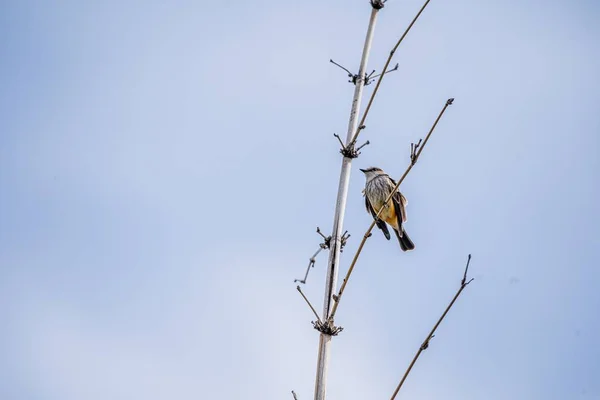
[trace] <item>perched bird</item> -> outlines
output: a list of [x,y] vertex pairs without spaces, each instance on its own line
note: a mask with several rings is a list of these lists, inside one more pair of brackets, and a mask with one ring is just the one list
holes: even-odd
[[414,249],[414,244],[407,234],[403,227],[403,223],[407,221],[406,214],[407,199],[398,191],[394,193],[388,203],[384,205],[384,202],[396,185],[395,181],[379,168],[372,167],[367,169],[360,169],[365,175],[366,179],[366,183],[364,191],[366,207],[374,219],[383,205],[384,209],[376,221],[376,225],[383,231],[386,239],[390,240],[390,235],[386,223],[392,226],[400,244],[402,250],[405,251]]

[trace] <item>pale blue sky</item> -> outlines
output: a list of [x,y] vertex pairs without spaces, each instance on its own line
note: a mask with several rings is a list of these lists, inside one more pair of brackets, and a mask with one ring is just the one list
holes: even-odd
[[[294,278],[300,277],[319,240],[314,227],[330,232],[341,159],[332,132],[345,133],[353,88],[329,58],[356,69],[371,8],[366,0],[283,2],[214,2],[79,2],[3,1],[0,6],[0,315],[0,398],[20,400],[193,399],[290,399],[293,388],[302,400],[312,398],[318,336],[310,324],[312,315],[295,290]],[[600,5],[591,1],[432,1],[396,54],[399,70],[385,79],[362,136],[372,143],[354,163],[345,226],[353,234],[342,257],[344,272],[371,218],[363,208],[361,167],[378,165],[397,178],[407,166],[410,144],[425,134],[447,97],[456,98],[401,190],[409,200],[407,229],[417,248],[407,255],[376,231],[364,250],[336,319],[346,330],[333,342],[329,399],[388,399],[414,353],[458,287],[467,253],[473,253],[472,274],[476,279],[460,299],[417,364],[398,399],[522,400],[600,399],[600,351],[596,341],[600,327],[600,214],[597,210],[600,176],[600,52]],[[389,1],[379,17],[369,68],[380,70],[390,49],[420,7],[420,0]],[[304,290],[320,310],[326,258],[322,254]]]

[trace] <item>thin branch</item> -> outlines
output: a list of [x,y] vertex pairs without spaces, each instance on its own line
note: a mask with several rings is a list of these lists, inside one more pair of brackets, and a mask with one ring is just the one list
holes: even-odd
[[330,247],[331,236],[326,237],[321,231],[318,226],[316,231],[324,240],[324,242],[319,244],[319,249],[309,258],[309,262],[306,271],[304,279],[300,280],[301,279],[294,279],[294,282],[299,282],[305,285],[310,269],[315,266],[316,261],[316,257],[321,251]]
[[[372,76],[375,71],[375,69],[370,75],[365,78],[365,85],[369,85],[374,80],[382,74],[379,74]],[[385,74],[387,74],[391,72],[397,71],[399,67],[399,63],[396,63],[395,67],[385,72]]]
[[375,74],[376,70],[372,70],[372,72],[367,75],[365,72],[365,85],[368,85],[367,81],[368,82],[379,76],[379,74],[375,76],[372,75]]
[[357,152],[360,152],[361,149],[366,146],[370,144],[370,142],[368,139],[365,143],[358,147],[356,149]]
[[316,257],[323,249],[324,248],[320,246],[318,250],[309,258],[309,262],[305,273],[305,277],[302,279],[294,279],[294,283],[298,282],[302,284],[305,284],[309,273],[311,268],[315,265],[316,261]]
[[330,239],[331,241],[331,236],[326,237],[321,231],[319,227],[317,227],[316,231],[324,240],[324,244],[328,247],[329,247]]
[[334,133],[333,136],[336,137],[340,144],[343,150],[345,147],[345,146],[343,142],[338,134]]
[[[378,80],[376,85],[371,95],[368,103],[366,107],[359,125],[360,126],[364,125],[367,116],[383,79],[386,74],[387,70],[392,59],[394,54],[403,40],[410,30],[423,11],[430,1],[431,0],[426,0],[426,1],[403,34],[391,51],[389,56],[381,73]],[[360,133],[360,129],[358,129],[354,135],[349,143],[355,143]]]
[[471,254],[469,254],[468,257],[467,263],[465,269],[462,281],[461,280],[461,285],[465,285],[466,277],[467,277],[468,269],[471,258]]
[[297,291],[301,294],[304,299],[309,306],[316,317],[318,322],[321,323],[319,316],[314,308],[310,302],[304,294],[301,289],[299,285],[297,287]]
[[298,399],[294,391],[292,390],[291,392],[294,398],[294,400],[298,400]]
[[393,394],[390,400],[394,400],[395,398],[413,367],[422,352],[428,348],[430,340],[434,337],[434,334],[437,329],[462,292],[469,283],[473,281],[474,278],[465,283],[466,279],[466,275],[471,257],[469,253],[466,269],[465,267],[465,273],[461,282],[461,286],[460,287],[442,315],[437,322],[425,340],[421,345],[410,364]]
[[415,144],[416,143],[411,143],[411,151],[410,156],[411,162],[412,164],[416,163],[417,159],[417,152],[422,142],[422,139],[419,139],[419,142]]
[[340,252],[342,253],[346,245],[348,240],[351,236],[351,234],[349,234],[347,230],[342,234],[342,235],[340,238]]
[[348,77],[352,77],[355,75],[348,70],[348,69],[337,63],[331,59],[330,58],[330,63],[332,63],[342,69],[348,73]]
[[[360,254],[365,244],[367,239],[371,236],[371,232],[385,207],[381,207],[368,229],[364,235],[341,286],[337,296],[334,297],[335,303],[328,319],[332,322],[340,302],[343,293]],[[417,161],[431,135],[448,106],[452,104],[454,99],[448,99],[440,112],[422,144],[420,146],[418,151],[411,156],[411,162],[406,170],[393,189],[389,194],[383,204],[387,204],[393,195],[398,189],[401,184]]]

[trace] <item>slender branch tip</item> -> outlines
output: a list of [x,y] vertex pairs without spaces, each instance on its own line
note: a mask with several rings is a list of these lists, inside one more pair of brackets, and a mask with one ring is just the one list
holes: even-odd
[[[468,270],[471,259],[471,254],[469,254],[465,269],[461,283],[462,286],[466,286],[468,283],[465,284],[467,277]],[[470,281],[469,282],[470,284]]]
[[319,316],[314,308],[308,299],[302,291],[299,285],[297,286],[297,290],[301,295],[317,319],[318,322],[321,323]]
[[[412,360],[395,390],[390,400],[394,400],[412,369],[422,352],[428,348],[430,343],[431,339],[435,337],[435,332],[457,300],[467,285],[472,282],[474,278],[465,283],[464,277],[461,286],[457,291],[453,298],[448,305],[445,310],[421,345]],[[469,254],[469,260],[471,258]],[[466,275],[466,269],[465,271],[465,277]],[[468,268],[468,262],[467,265]]]

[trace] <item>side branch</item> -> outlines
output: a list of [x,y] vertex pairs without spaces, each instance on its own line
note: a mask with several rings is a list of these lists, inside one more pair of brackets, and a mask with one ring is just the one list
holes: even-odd
[[[426,7],[431,0],[426,0],[421,8],[412,21],[396,44],[391,51],[377,82],[375,87],[371,95],[362,117],[358,125],[359,127],[364,126],[366,119],[379,88],[384,77],[388,71],[389,65],[396,51],[414,24]],[[354,145],[360,133],[360,127],[355,133],[349,143]]]
[[316,257],[324,248],[320,246],[319,245],[319,249],[310,257],[308,265],[305,273],[305,277],[302,279],[294,279],[294,282],[298,282],[302,284],[305,284],[309,273],[311,268],[315,265],[316,261]]
[[[324,242],[319,244],[319,249],[310,257],[308,265],[306,271],[304,279],[295,279],[294,282],[300,282],[301,284],[305,284],[309,273],[311,268],[315,265],[316,261],[316,257],[322,250],[330,248],[331,236],[326,236],[321,232],[318,226],[316,231],[324,240]],[[342,236],[342,241],[344,238]],[[341,243],[344,245],[344,242]]]
[[393,394],[390,400],[394,400],[412,369],[417,360],[423,351],[427,349],[429,345],[430,340],[434,337],[435,332],[466,286],[473,281],[473,278],[466,282],[466,276],[471,257],[471,254],[469,254],[467,263],[463,277],[460,287],[442,315],[437,322],[420,347],[403,376],[399,384]]
[[297,286],[297,290],[302,296],[312,311],[316,318],[319,323],[321,322],[319,316],[314,308],[310,302],[304,294],[301,289],[299,285]]
[[[385,207],[381,207],[373,221],[364,235],[362,240],[356,252],[341,286],[338,294],[333,296],[335,302],[328,320],[332,323],[340,301],[350,276],[362,251],[367,239],[371,236],[371,232]],[[411,162],[406,170],[393,189],[389,194],[383,204],[387,204],[393,195],[398,189],[401,184],[417,161],[421,154],[430,137],[442,116],[448,107],[455,100],[452,98],[447,100],[444,106],[440,112],[422,144],[417,145],[416,148],[413,144],[411,154]]]

